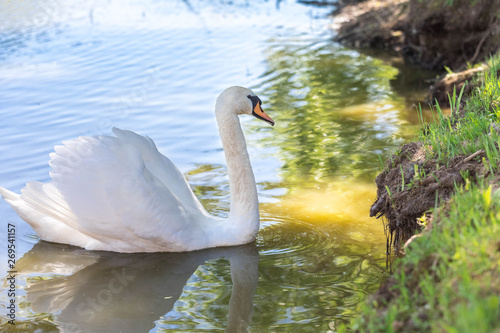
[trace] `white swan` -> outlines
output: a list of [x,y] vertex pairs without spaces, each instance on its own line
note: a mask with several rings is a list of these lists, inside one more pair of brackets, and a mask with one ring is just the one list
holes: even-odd
[[231,194],[230,216],[226,219],[212,216],[203,208],[179,170],[169,159],[160,153],[151,139],[132,132],[113,128],[115,136],[82,137],[55,147],[55,152],[50,154],[51,183],[29,182],[20,195],[0,187],[0,194],[14,209],[19,216],[30,224],[41,239],[52,242],[70,244],[90,250],[100,250],[120,252],[172,252],[191,251],[205,248],[246,244],[255,240],[259,226],[258,198],[255,181],[238,115],[250,114],[273,125],[274,121],[262,110],[260,100],[251,90],[241,87],[231,87],[222,92],[216,100],[215,113],[226,158]]

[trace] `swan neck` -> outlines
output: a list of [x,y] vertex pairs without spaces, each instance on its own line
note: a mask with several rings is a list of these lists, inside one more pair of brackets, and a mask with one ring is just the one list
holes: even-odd
[[243,132],[237,115],[226,110],[221,110],[216,107],[216,115],[221,139],[226,159],[231,195],[231,204],[229,218],[230,222],[234,227],[238,227],[242,237],[251,237],[250,241],[254,240],[258,230],[259,224],[258,198],[255,180],[250,161]]

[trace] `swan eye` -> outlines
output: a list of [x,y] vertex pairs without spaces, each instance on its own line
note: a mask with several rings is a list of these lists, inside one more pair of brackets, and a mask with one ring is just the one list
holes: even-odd
[[252,109],[256,109],[255,108],[257,105],[261,105],[262,103],[259,97],[257,96],[248,95],[247,97],[251,100],[252,104]]
[[262,107],[261,109],[262,102],[258,96],[256,96],[248,95],[247,97],[251,100],[252,104],[252,110],[254,110],[255,111],[260,109],[261,112],[263,112]]
[[274,126],[274,122],[263,110],[261,106],[262,102],[258,96],[256,96],[248,95],[247,97],[251,100],[252,104],[252,115],[259,119],[263,120]]

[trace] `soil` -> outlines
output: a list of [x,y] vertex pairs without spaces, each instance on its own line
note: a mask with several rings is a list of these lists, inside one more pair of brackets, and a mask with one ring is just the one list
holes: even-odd
[[356,3],[348,3],[344,5],[340,5],[336,11],[332,13],[333,19],[332,27],[337,31],[336,41],[344,45],[357,48],[376,48],[393,49],[400,51],[403,44],[404,37],[402,33],[402,27],[398,23],[407,20],[408,8],[408,0],[382,1],[368,0],[370,1],[360,1]]
[[500,12],[500,0],[454,0],[451,5],[445,5],[446,1],[432,1],[410,0],[408,19],[405,23],[403,29],[405,37],[405,55],[414,59],[417,63],[438,69],[447,66],[453,70],[463,70],[468,63],[472,64],[483,61],[487,57],[498,49],[500,45],[500,20],[498,16]]
[[481,159],[484,153],[480,151],[470,156],[460,156],[448,161],[448,165],[440,165],[433,159],[428,159],[424,145],[418,142],[413,142],[405,145],[386,162],[385,170],[376,177],[377,191],[377,199],[371,208],[370,215],[378,218],[385,216],[388,222],[388,229],[387,250],[389,254],[394,246],[397,252],[402,251],[403,245],[422,227],[416,222],[422,217],[432,208],[437,207],[441,203],[448,201],[458,185],[464,184],[464,175],[468,174],[471,180],[487,176],[487,172],[483,167]]
[[334,39],[344,45],[356,48],[379,48],[393,50],[404,56],[405,60],[418,65],[423,69],[444,71],[445,66],[458,73],[454,75],[443,76],[434,83],[426,102],[434,103],[437,98],[441,106],[449,106],[448,93],[453,92],[453,86],[458,84],[457,91],[469,79],[475,70],[466,70],[467,66],[485,61],[492,54],[500,49],[500,0],[453,0],[451,5],[447,5],[445,0],[424,1],[420,0],[362,0],[358,1],[340,1],[337,10],[332,14],[333,20],[332,28],[338,32]]
[[453,70],[463,70],[468,63],[478,63],[500,48],[500,0],[454,0],[452,4],[448,6],[444,0],[423,1],[419,0],[368,0],[340,2],[338,9],[333,13],[333,27],[338,33],[335,40],[345,45],[358,48],[373,47],[394,49],[404,55],[406,59],[418,64],[423,68],[443,70],[445,65]]

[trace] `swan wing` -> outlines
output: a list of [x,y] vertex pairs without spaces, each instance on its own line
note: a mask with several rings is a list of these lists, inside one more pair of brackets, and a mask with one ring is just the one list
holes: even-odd
[[121,141],[129,144],[137,148],[148,170],[175,194],[182,203],[189,208],[203,212],[204,214],[209,215],[194,194],[182,173],[167,157],[160,153],[152,139],[147,136],[143,136],[127,130],[122,130],[117,128],[113,128],[113,132]]
[[[167,158],[159,153],[151,140],[131,132],[117,130],[118,136],[83,137],[67,142],[62,146],[56,146],[50,162],[52,183],[46,184],[31,182],[23,191],[22,198],[31,201],[29,206],[58,222],[65,231],[59,234],[59,238],[66,237],[66,239],[54,239],[53,232],[34,230],[44,239],[56,242],[73,244],[94,250],[108,250],[126,252],[185,251],[205,246],[202,222],[206,222],[206,215],[185,180],[180,181],[181,173]],[[82,235],[75,241],[70,241],[77,234]],[[75,231],[75,235],[67,231],[68,227]],[[38,227],[42,229],[48,225],[42,224]]]

